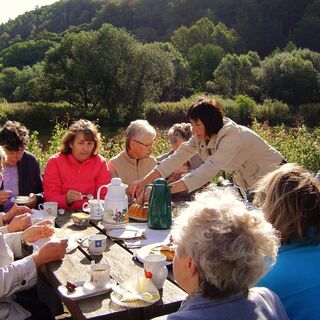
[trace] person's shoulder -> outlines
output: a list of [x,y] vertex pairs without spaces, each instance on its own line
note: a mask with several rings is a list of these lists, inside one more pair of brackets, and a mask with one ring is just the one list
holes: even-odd
[[275,300],[273,299],[280,300],[277,294],[275,293],[271,290],[265,287],[254,287],[249,290],[250,295],[255,297],[259,296],[265,298],[263,299],[271,300]]
[[121,166],[125,163],[130,162],[130,160],[125,150],[122,151],[111,158],[108,162],[109,169],[111,167],[113,167]]
[[148,159],[146,160],[152,163],[157,163],[157,161],[155,157],[151,156],[145,159]]
[[23,157],[27,159],[37,160],[36,156],[32,153],[28,151],[24,151],[24,153]]
[[98,162],[99,163],[106,163],[106,160],[102,155],[98,154],[94,156],[93,157],[94,161]]
[[60,152],[60,153],[55,154],[51,156],[48,160],[47,164],[60,162],[67,161],[67,155]]
[[226,130],[224,131],[229,130],[227,131],[232,130],[238,130],[240,126],[240,125],[236,123],[236,122],[231,119],[227,117],[224,117],[223,120],[223,126],[220,130],[220,131],[222,130]]
[[113,162],[119,159],[120,158],[124,157],[126,153],[126,151],[124,150],[115,155],[111,158],[110,158],[109,162]]
[[231,119],[226,117],[224,117],[223,120],[223,126],[219,131],[217,134],[217,139],[220,139],[225,136],[238,136],[241,132],[243,127],[240,125],[239,125]]

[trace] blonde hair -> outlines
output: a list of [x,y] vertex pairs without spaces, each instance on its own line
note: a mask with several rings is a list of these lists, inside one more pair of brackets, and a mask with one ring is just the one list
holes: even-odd
[[88,120],[80,119],[72,124],[69,128],[67,133],[64,136],[61,143],[60,150],[63,153],[67,154],[72,153],[72,148],[71,150],[70,144],[74,141],[77,134],[81,132],[83,133],[86,140],[89,141],[93,141],[94,143],[94,148],[92,152],[92,155],[96,155],[98,154],[101,143],[101,139],[100,134],[97,129],[95,125],[90,121]]
[[254,284],[259,278],[263,276],[267,269],[274,264],[280,242],[276,230],[265,219],[262,213],[255,212],[247,210],[244,203],[237,198],[232,192],[216,190],[218,191],[209,191],[196,195],[196,198],[178,219],[178,226],[174,234],[178,244],[177,252],[178,256],[188,255],[194,259],[198,271],[200,288],[203,296],[215,299],[224,299],[239,292],[248,293],[248,288]]
[[290,163],[281,166],[277,169],[269,173],[258,181],[255,189],[256,193],[254,203],[262,208],[267,218],[281,234],[284,243],[288,243],[292,240],[305,240],[308,236],[308,232],[311,226],[316,226],[319,231],[320,219],[320,193],[318,184],[316,178],[304,168],[295,164]]

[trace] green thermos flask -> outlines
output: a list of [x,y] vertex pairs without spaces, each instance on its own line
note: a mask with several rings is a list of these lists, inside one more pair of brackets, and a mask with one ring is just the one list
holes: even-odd
[[157,178],[159,179],[154,180],[152,184],[145,185],[144,193],[147,186],[151,186],[152,188],[150,195],[148,209],[148,224],[149,228],[154,229],[160,230],[169,229],[172,224],[172,216],[171,197],[170,190],[171,186],[168,185],[166,180],[162,178]]

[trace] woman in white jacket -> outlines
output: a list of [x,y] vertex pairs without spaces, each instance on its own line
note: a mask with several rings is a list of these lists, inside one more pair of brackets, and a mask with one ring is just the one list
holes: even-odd
[[145,185],[157,178],[161,177],[165,178],[180,167],[188,160],[198,153],[205,162],[198,168],[185,175],[179,180],[172,184],[171,193],[186,191],[191,192],[201,187],[207,183],[222,170],[225,170],[233,173],[233,179],[236,184],[247,192],[251,191],[256,181],[267,173],[273,170],[282,163],[286,162],[281,154],[250,129],[246,127],[239,125],[230,119],[224,116],[221,105],[217,101],[201,98],[188,109],[187,118],[192,124],[193,135],[189,141],[182,144],[176,152],[163,161],[141,180],[135,182],[130,185],[130,192],[133,197],[141,193]]

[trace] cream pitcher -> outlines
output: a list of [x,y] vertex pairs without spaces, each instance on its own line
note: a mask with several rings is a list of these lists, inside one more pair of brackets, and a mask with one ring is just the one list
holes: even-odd
[[100,193],[102,188],[108,188],[108,191],[105,197],[103,207],[100,201],[100,206],[104,213],[103,216],[103,223],[107,225],[116,225],[128,223],[129,218],[128,213],[128,199],[126,193],[126,189],[128,186],[122,182],[121,178],[112,178],[110,183],[107,185],[103,185],[98,189],[97,198],[100,199]]

